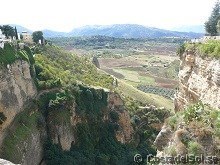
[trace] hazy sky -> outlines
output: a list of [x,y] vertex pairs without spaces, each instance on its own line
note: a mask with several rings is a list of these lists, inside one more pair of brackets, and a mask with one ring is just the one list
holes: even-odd
[[184,25],[192,25],[203,24],[208,18],[216,1],[217,0],[15,0],[11,1],[5,0],[0,2],[0,24],[18,24],[33,30],[51,29],[61,31],[69,31],[76,27],[87,25],[93,25],[97,24],[102,25],[128,23],[138,24],[168,29]]

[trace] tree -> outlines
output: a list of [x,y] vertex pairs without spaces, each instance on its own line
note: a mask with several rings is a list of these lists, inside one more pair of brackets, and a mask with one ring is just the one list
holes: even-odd
[[22,40],[23,39],[23,35],[21,33],[20,35],[20,39]]
[[0,27],[2,31],[2,32],[6,37],[7,38],[10,36],[11,37],[15,36],[15,32],[14,28],[8,25],[4,25]]
[[16,40],[18,40],[18,36],[17,29],[15,26],[15,34]]
[[219,1],[217,1],[214,7],[210,17],[209,18],[207,22],[205,22],[205,28],[206,32],[212,36],[214,36],[218,34],[217,29],[217,24],[220,18],[220,5]]
[[34,33],[33,31],[32,37],[34,42],[37,43],[39,42],[40,39],[42,41],[44,37],[43,36],[43,32],[41,31],[35,31]]

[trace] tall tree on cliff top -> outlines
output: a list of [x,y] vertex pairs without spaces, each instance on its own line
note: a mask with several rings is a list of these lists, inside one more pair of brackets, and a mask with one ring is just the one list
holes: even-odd
[[17,29],[15,26],[15,36],[18,41],[18,36]]
[[35,31],[34,33],[33,31],[32,37],[34,42],[37,43],[39,42],[40,39],[42,43],[44,37],[43,36],[43,32],[41,31]]
[[4,25],[0,27],[2,31],[2,32],[6,37],[7,38],[10,36],[11,37],[15,36],[15,32],[14,28],[8,25]]
[[205,28],[206,32],[212,36],[214,36],[218,34],[217,28],[217,24],[220,18],[220,5],[219,0],[218,0],[215,5],[212,12],[210,17],[209,18],[207,22],[205,22]]

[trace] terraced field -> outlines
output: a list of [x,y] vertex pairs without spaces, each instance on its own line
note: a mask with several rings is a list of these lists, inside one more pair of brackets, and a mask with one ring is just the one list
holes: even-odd
[[141,85],[136,88],[146,93],[151,93],[162,96],[169,99],[173,99],[174,98],[175,90],[173,89],[168,88],[164,88],[160,87],[147,85],[148,86]]
[[178,76],[179,64],[178,57],[174,56],[158,55],[134,55],[118,59],[112,58],[99,58],[101,69],[114,76],[119,79],[123,80],[127,83],[135,87],[137,87],[141,85],[144,86],[148,85],[157,86],[163,88],[168,88],[175,89],[178,84],[177,80]]

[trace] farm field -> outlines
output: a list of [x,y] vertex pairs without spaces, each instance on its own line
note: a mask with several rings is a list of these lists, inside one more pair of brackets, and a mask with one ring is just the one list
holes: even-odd
[[147,85],[157,86],[162,88],[166,88],[175,89],[178,83],[177,78],[178,78],[178,74],[179,64],[178,57],[174,56],[162,55],[132,55],[134,56],[129,56],[122,58],[117,59],[113,58],[99,58],[99,61],[101,69],[119,79],[123,80],[127,83],[135,87]]
[[101,36],[93,36],[91,37],[67,38],[62,38],[58,40],[55,38],[51,40],[58,45],[75,54],[89,58],[96,56],[99,62],[101,71],[103,71],[117,78],[120,82],[118,89],[121,93],[134,96],[133,92],[136,93],[134,99],[139,100],[141,96],[144,103],[154,103],[155,97],[159,97],[159,100],[165,103],[155,103],[158,105],[164,105],[168,104],[169,109],[171,106],[172,100],[175,90],[178,85],[179,58],[176,54],[177,49],[184,41],[184,39],[173,38],[143,39],[130,39],[116,38]]

